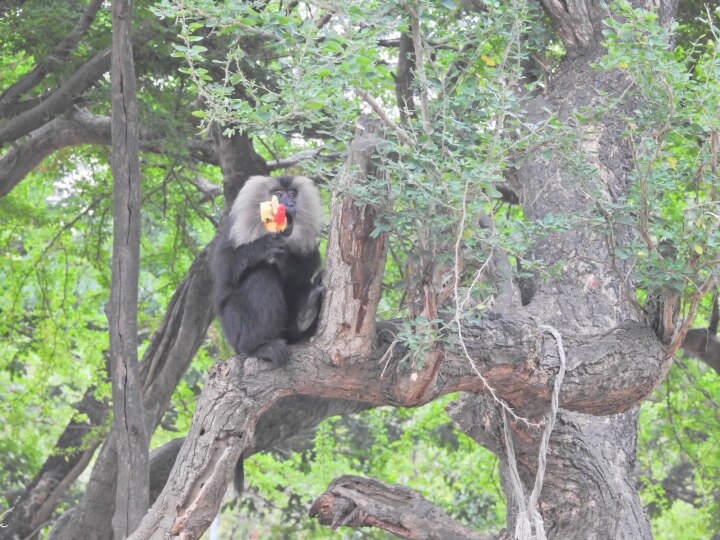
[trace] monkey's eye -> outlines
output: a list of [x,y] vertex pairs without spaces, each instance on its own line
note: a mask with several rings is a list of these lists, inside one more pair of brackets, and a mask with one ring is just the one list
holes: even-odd
[[289,196],[292,200],[293,199],[297,196],[297,191],[293,190],[291,190],[287,192],[288,198]]
[[277,197],[278,199],[282,197],[284,194],[285,193],[281,190],[277,190],[273,192],[273,195]]

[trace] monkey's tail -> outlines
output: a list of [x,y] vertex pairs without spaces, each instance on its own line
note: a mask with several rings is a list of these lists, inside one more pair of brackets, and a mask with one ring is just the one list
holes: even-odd
[[238,497],[242,497],[244,488],[244,462],[242,456],[236,463],[234,470],[233,482],[234,488],[236,492]]

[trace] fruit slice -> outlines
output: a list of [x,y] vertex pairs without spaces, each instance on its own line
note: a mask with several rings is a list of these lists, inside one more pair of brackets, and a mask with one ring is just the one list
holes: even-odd
[[262,223],[269,232],[274,233],[282,232],[287,226],[286,210],[285,205],[279,202],[276,196],[273,196],[271,200],[260,203],[260,214]]

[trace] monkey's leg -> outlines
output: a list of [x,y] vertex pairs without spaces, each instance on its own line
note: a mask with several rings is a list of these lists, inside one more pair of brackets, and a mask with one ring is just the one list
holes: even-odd
[[292,334],[291,339],[297,339],[310,329],[317,319],[322,300],[322,295],[325,289],[321,282],[316,282],[312,287],[309,293],[298,309]]
[[226,338],[238,353],[267,359],[278,365],[286,364],[289,359],[289,353],[285,341],[281,338],[284,332],[288,315],[288,309],[283,292],[278,271],[274,267],[263,265],[246,274],[245,278],[231,294],[221,314]]
[[279,366],[287,364],[290,359],[290,355],[288,347],[284,339],[275,339],[256,348],[250,354],[255,357],[270,360],[274,365]]

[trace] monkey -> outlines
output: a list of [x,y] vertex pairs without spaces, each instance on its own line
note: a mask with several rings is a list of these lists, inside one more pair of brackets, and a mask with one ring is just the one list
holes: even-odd
[[[214,279],[213,300],[216,312],[220,317],[225,338],[237,353],[268,360],[276,366],[282,366],[289,361],[288,344],[304,339],[313,332],[319,310],[323,288],[319,272],[321,261],[317,243],[322,221],[322,208],[318,190],[310,179],[300,176],[280,176],[274,177],[254,176],[249,178],[238,194],[221,228],[220,237],[211,258],[211,267]],[[273,196],[286,207],[287,227],[278,234],[269,233],[260,221],[259,205]]]

